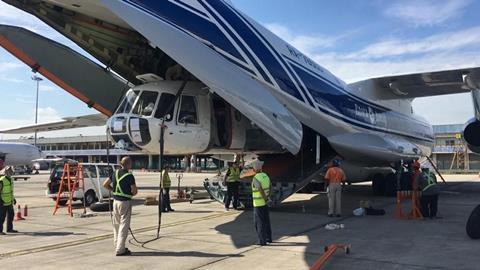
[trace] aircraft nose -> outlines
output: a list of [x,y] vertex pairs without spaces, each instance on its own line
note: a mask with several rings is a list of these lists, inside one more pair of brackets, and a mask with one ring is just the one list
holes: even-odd
[[120,115],[116,116],[112,116],[109,120],[109,129],[111,137],[115,142],[117,148],[132,150],[137,150],[148,144],[151,140],[150,132],[149,127],[149,121],[150,120],[134,116],[129,117],[125,115]]

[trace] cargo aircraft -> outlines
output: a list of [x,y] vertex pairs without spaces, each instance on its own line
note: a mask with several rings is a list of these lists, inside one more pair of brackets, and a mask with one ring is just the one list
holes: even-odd
[[[98,61],[93,61],[65,46],[25,29],[6,25],[0,25],[0,45],[30,67],[108,118],[107,127],[111,139],[124,148],[158,154],[160,137],[164,126],[165,153],[169,155],[202,154],[221,154],[254,155],[265,162],[264,170],[270,174],[274,184],[274,200],[277,204],[293,193],[303,188],[320,174],[331,159],[339,155],[343,160],[343,166],[350,182],[370,180],[375,193],[381,194],[395,189],[396,182],[395,171],[401,171],[398,164],[431,155],[434,140],[431,124],[413,112],[412,101],[419,97],[471,92],[475,110],[475,116],[466,124],[464,138],[473,151],[480,152],[480,67],[374,78],[347,84],[304,54],[237,9],[228,0],[4,0],[3,1],[35,16],[75,43]],[[221,183],[206,183],[207,189],[221,200]],[[10,130],[17,133],[35,131],[34,126]],[[244,184],[242,194],[248,194],[248,184]],[[50,128],[63,128],[64,123]]]

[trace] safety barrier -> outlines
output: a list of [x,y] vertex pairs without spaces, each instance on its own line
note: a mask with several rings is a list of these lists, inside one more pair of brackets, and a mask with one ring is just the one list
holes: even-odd
[[[400,219],[423,219],[423,217],[419,208],[419,198],[421,197],[421,193],[420,191],[408,190],[399,190],[401,191],[397,191],[396,201],[396,205],[395,218]],[[411,201],[411,209],[409,213],[405,213],[402,208],[402,202],[405,201]]]

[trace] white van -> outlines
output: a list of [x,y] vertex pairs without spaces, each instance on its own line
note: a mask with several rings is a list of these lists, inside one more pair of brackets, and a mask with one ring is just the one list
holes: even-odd
[[[103,181],[110,176],[110,173],[122,167],[118,164],[94,163],[79,163],[82,165],[85,185],[85,192],[83,193],[81,188],[77,187],[74,193],[73,198],[74,201],[79,200],[83,200],[85,197],[85,205],[88,206],[103,198],[109,198],[110,194],[108,190],[103,187]],[[56,201],[57,196],[59,189],[64,167],[64,164],[58,164],[52,169],[47,186],[46,196]],[[60,202],[61,206],[67,203],[69,196],[67,187],[64,187],[62,191]],[[75,176],[71,176],[72,181]]]

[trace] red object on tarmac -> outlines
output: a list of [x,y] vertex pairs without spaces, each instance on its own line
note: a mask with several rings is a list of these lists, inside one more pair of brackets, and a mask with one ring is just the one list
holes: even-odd
[[26,217],[28,216],[28,205],[25,205],[24,208],[24,212],[23,216]]
[[18,209],[14,220],[17,221],[22,220],[26,220],[22,217],[21,212],[21,207],[22,206],[18,205]]
[[325,247],[324,251],[325,251],[323,255],[310,267],[310,270],[317,270],[321,269],[332,255],[339,249],[343,249],[345,253],[346,254],[350,254],[351,248],[351,244],[332,244],[327,247]]

